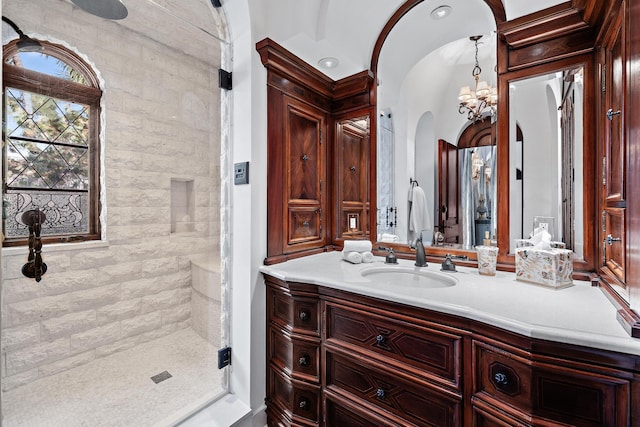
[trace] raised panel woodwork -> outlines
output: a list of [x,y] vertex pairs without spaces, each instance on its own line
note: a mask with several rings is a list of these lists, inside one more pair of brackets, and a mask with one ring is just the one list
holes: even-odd
[[323,217],[322,212],[325,208],[326,200],[322,186],[326,179],[325,162],[326,150],[322,140],[326,127],[326,114],[316,108],[288,96],[284,96],[284,156],[287,161],[283,170],[284,176],[283,183],[289,194],[284,198],[285,210],[288,214],[285,218],[284,228],[287,232],[286,251],[293,251],[311,247],[322,247],[326,241],[323,237]]
[[520,419],[529,417],[540,422],[547,420],[567,425],[594,426],[627,426],[629,421],[631,376],[619,371],[611,371],[607,374],[595,366],[563,367],[548,363],[533,362],[533,355],[514,348],[508,350],[474,340],[473,347],[475,365],[474,370],[474,398],[478,402],[486,402],[501,412]]
[[627,0],[619,1],[619,7],[611,8],[602,38],[602,48],[599,60],[601,61],[601,87],[599,123],[602,137],[600,156],[602,161],[601,170],[601,195],[602,223],[600,229],[600,262],[602,278],[614,300],[620,300],[619,319],[632,335],[639,336],[638,316],[629,310],[630,287],[627,283],[631,276],[627,273],[629,250],[631,242],[627,227],[634,222],[627,209],[627,200],[631,195],[626,190],[628,179],[627,175],[632,169],[628,157],[630,151],[628,133],[626,129],[627,121],[634,114],[627,114],[627,87],[629,80],[635,79],[628,74],[628,54],[630,33]]
[[507,415],[486,404],[480,400],[474,400],[472,424],[473,427],[527,427],[530,425]]
[[295,296],[270,286],[267,287],[267,314],[270,322],[274,323],[280,327],[288,330],[293,333],[304,334],[315,336],[319,336],[320,332],[319,327],[320,323],[319,302],[317,299],[307,297]]
[[612,426],[621,427],[629,425],[629,414],[630,384],[628,380],[572,370],[566,370],[551,366],[541,366],[533,371],[532,383],[533,387],[533,411],[536,415],[558,421],[588,427],[598,427]]
[[318,425],[445,426],[449,425],[482,426],[597,426],[626,427],[640,424],[640,411],[634,403],[640,390],[640,357],[522,336],[471,320],[310,284],[285,282],[265,275],[267,286],[267,413],[269,425]]
[[267,391],[271,404],[275,405],[289,419],[300,424],[314,426],[318,425],[321,401],[320,394],[320,386],[311,384],[305,382],[294,380],[285,375],[280,371],[276,369],[268,369]]
[[369,179],[370,121],[368,116],[341,119],[336,122],[336,151],[337,157],[335,168],[337,172],[336,183],[337,203],[339,207],[339,212],[337,237],[361,238],[369,234],[368,218],[369,200]]
[[460,364],[462,337],[436,329],[430,329],[386,316],[387,317],[338,306],[328,303],[325,307],[326,315],[326,327],[325,338],[328,342],[347,347],[379,359],[382,358],[399,369],[410,369],[414,373],[457,389],[460,387],[461,375],[461,368]]
[[458,151],[458,147],[441,139],[438,142],[438,184],[439,188],[438,195],[438,229],[444,236],[444,243],[457,244],[461,241],[460,207],[458,202],[460,198]]
[[417,425],[439,427],[456,426],[461,425],[461,402],[458,398],[450,396],[446,393],[415,384],[399,376],[394,374],[392,370],[386,371],[372,364],[367,364],[353,357],[348,357],[332,352],[327,352],[325,357],[326,363],[326,387],[336,393],[350,394],[356,399],[366,402],[376,409],[389,411],[399,417]]
[[514,415],[531,412],[531,384],[530,380],[532,373],[531,361],[526,358],[475,340],[473,344],[474,363],[473,367],[474,377],[474,382],[473,386],[474,394],[491,403],[505,412]]
[[324,401],[325,403],[325,426],[355,427],[388,426],[399,426],[400,424],[391,422],[376,415],[370,411],[362,411],[360,407],[355,407],[347,401],[338,397],[333,397],[331,393],[326,393]]
[[[263,39],[255,45],[267,72],[268,167],[267,172],[267,251],[266,264],[272,264],[314,253],[325,251],[336,243],[329,236],[339,239],[349,223],[343,215],[343,208],[357,214],[357,226],[349,229],[350,236],[365,238],[370,235],[369,176],[369,129],[358,137],[366,138],[359,154],[361,163],[355,164],[357,179],[350,179],[347,183],[348,200],[342,201],[342,184],[338,183],[339,162],[334,159],[342,152],[336,147],[340,144],[335,137],[336,123],[371,117],[375,81],[373,73],[368,70],[335,81],[270,39]],[[350,152],[349,157],[357,156]]]
[[290,98],[286,98],[285,125],[285,139],[287,151],[286,156],[288,160],[289,200],[320,200],[320,185],[323,160],[321,144],[321,137],[324,126],[324,115],[304,104],[299,103]]
[[342,165],[341,175],[342,177],[342,200],[356,202],[364,203],[366,196],[365,188],[366,190],[367,166],[367,162],[368,130],[365,129],[361,130],[354,126],[347,124],[339,125],[338,146],[342,151],[341,155]]
[[289,375],[293,378],[305,381],[319,383],[320,379],[320,340],[307,337],[300,336],[293,338],[287,332],[280,329],[271,327],[269,329],[267,357],[270,362]]
[[287,243],[290,248],[305,242],[314,242],[321,239],[322,223],[321,209],[318,203],[311,203],[311,206],[290,206],[294,204],[290,202],[289,211],[289,216],[287,224],[289,230],[289,234]]
[[605,264],[621,283],[626,283],[626,271],[625,267],[626,261],[626,233],[625,208],[606,208],[604,212],[605,231],[606,235],[603,242],[603,247]]
[[603,121],[607,130],[605,160],[606,158],[605,198],[606,202],[621,202],[625,200],[625,156],[626,150],[624,128],[624,101],[626,72],[625,67],[625,32],[622,26],[624,18],[624,1],[616,19],[617,25],[613,28],[614,35],[605,47],[606,57],[605,78],[605,111],[612,112]]

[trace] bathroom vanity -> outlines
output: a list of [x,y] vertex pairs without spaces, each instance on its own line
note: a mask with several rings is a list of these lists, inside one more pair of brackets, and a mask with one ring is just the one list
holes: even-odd
[[[457,273],[440,273],[437,263],[418,270],[432,276],[433,286],[413,279],[413,262],[401,259],[399,266],[385,265],[381,256],[372,264],[351,264],[341,260],[340,252],[328,252],[262,268],[267,290],[267,413],[270,426],[310,425],[345,426],[396,425],[441,426],[517,426],[540,425],[626,426],[640,424],[640,408],[635,402],[640,394],[640,342],[630,337],[616,320],[615,309],[601,290],[587,282],[575,282],[571,288],[555,290],[516,281],[513,273],[499,272],[493,277],[479,276],[476,269],[459,267]],[[392,284],[381,275],[366,273],[384,269],[403,271],[408,279]]]

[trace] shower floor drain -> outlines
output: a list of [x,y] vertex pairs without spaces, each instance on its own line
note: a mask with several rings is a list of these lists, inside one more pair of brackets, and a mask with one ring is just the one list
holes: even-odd
[[164,371],[150,378],[157,384],[163,381],[172,377],[172,376],[168,371]]

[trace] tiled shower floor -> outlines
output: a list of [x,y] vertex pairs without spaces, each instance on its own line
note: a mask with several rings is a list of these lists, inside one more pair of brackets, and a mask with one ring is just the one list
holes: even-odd
[[[99,359],[87,364],[34,382],[3,394],[2,409],[4,416],[2,427],[24,426],[29,427],[99,427],[139,427],[160,425],[172,415],[205,396],[221,392],[222,371],[217,369],[217,349],[199,337],[192,329],[188,328],[128,350]],[[172,377],[156,384],[150,378],[167,370]]]

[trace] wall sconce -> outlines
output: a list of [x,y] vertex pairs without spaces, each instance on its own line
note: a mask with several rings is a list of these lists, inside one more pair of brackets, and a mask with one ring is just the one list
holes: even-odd
[[25,35],[12,20],[2,15],[2,21],[6,22],[19,36],[19,40],[16,45],[18,51],[23,52],[40,52],[44,50],[44,48],[38,41],[31,38]]

